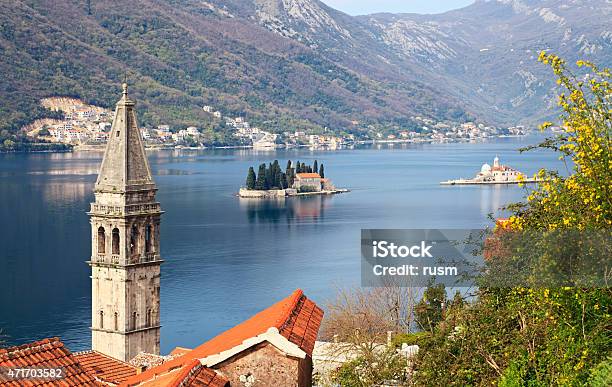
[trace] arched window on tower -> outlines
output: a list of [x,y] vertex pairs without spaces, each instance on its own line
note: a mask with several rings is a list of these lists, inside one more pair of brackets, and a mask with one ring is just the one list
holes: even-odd
[[104,313],[105,312],[101,311],[99,313],[99,323],[100,329],[104,329]]
[[120,253],[120,241],[119,230],[118,228],[114,228],[112,232],[112,254],[115,255],[119,255]]
[[98,254],[105,254],[105,248],[106,242],[105,231],[104,227],[99,227],[98,230],[98,235],[97,239],[98,243]]
[[132,318],[131,325],[133,330],[137,329],[136,328],[137,314],[138,313],[134,312],[132,314]]
[[130,255],[136,255],[139,253],[138,248],[139,231],[136,225],[133,225],[131,229],[130,242]]
[[147,225],[145,232],[145,252],[148,253],[152,252],[152,227],[151,225]]
[[146,321],[146,326],[149,327],[152,325],[152,310],[150,309],[147,310]]
[[117,331],[119,330],[118,321],[118,314],[116,311],[114,314],[114,330]]

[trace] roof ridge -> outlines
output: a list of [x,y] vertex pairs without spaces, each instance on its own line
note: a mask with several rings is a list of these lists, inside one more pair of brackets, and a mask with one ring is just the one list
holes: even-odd
[[203,366],[199,359],[196,358],[186,365],[181,368],[176,376],[173,380],[167,387],[176,387],[180,386],[185,379],[189,377],[193,370],[199,369],[202,365]]
[[287,322],[291,317],[297,305],[301,299],[304,295],[303,291],[298,288],[293,293],[290,298],[290,299],[285,308],[283,308],[282,312],[276,321],[274,327],[280,331]]
[[136,370],[138,368],[137,367],[129,363],[119,359],[117,359],[111,356],[95,350],[91,349],[92,350],[87,350],[76,353],[73,353],[74,356],[80,355],[91,354],[97,354],[102,356],[106,358],[126,365],[127,366]]
[[71,353],[76,356],[78,355],[82,355],[91,353],[96,352],[92,349],[90,349],[81,351],[73,352]]
[[57,343],[56,348],[62,347],[64,346],[59,337],[52,337],[50,338],[46,338],[41,340],[23,344],[6,348],[0,349],[0,355],[7,355],[10,353],[17,352],[29,349],[34,349],[38,347],[43,347],[46,345],[52,345]]

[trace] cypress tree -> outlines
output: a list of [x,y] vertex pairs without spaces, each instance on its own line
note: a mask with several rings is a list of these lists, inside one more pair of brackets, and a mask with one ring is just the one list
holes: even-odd
[[266,165],[262,163],[259,167],[257,176],[255,184],[255,189],[258,190],[265,190],[266,188]]
[[265,178],[266,184],[266,188],[267,190],[272,188],[273,184],[274,177],[272,174],[272,164],[271,162],[266,170]]
[[280,187],[281,182],[280,181],[280,174],[282,173],[278,160],[275,160],[271,167],[271,173],[273,178],[272,182],[272,186],[281,188]]
[[318,173],[318,162],[315,158],[313,165],[313,167],[312,168],[314,173]]
[[319,169],[319,174],[321,178],[324,178],[325,177],[324,166],[322,162]]
[[301,165],[299,159],[296,164],[295,173],[301,173]]
[[246,187],[248,190],[252,190],[255,189],[256,182],[256,178],[254,170],[253,166],[249,167],[248,173],[246,181]]
[[285,170],[285,174],[288,175],[292,167],[292,165],[291,160],[288,160],[287,165]]
[[283,172],[279,169],[278,169],[275,176],[275,180],[276,184],[275,186],[279,189],[284,189],[285,187],[283,184],[282,180],[283,176]]
[[295,176],[295,172],[293,168],[289,168],[288,172],[286,173],[287,185],[288,188],[292,187],[294,182]]
[[287,175],[286,174],[281,172],[281,185],[282,185],[281,189],[289,188],[289,184],[288,182]]

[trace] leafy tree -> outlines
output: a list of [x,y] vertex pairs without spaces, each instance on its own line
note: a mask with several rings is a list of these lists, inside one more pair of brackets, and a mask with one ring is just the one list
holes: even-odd
[[255,189],[256,185],[256,176],[254,170],[255,169],[251,166],[248,171],[246,182],[246,187],[248,190],[252,190]]
[[260,165],[258,171],[255,185],[255,189],[258,190],[265,190],[269,188],[267,188],[266,177],[266,167],[265,163]]
[[407,381],[406,360],[400,356],[394,348],[382,348],[377,351],[373,351],[371,356],[363,356],[342,365],[338,370],[333,373],[332,382],[338,386],[366,387],[382,385],[388,385],[389,380],[404,386]]
[[[612,350],[609,332],[612,291],[608,288],[559,286],[555,287],[534,287],[515,286],[501,288],[481,287],[474,302],[463,306],[454,316],[439,323],[432,336],[418,356],[413,381],[415,385],[479,385],[526,386],[561,385],[574,386],[592,384],[610,385],[609,355]],[[508,207],[513,214],[503,227],[511,233],[537,231],[542,233],[557,230],[610,230],[612,223],[611,171],[612,165],[610,152],[612,120],[610,69],[600,69],[591,63],[580,60],[577,65],[588,70],[588,75],[574,76],[560,57],[542,52],[539,59],[552,67],[560,85],[567,90],[558,97],[562,112],[561,133],[536,147],[555,150],[573,163],[573,171],[567,178],[550,171],[539,171],[538,176],[543,180],[527,195],[526,202]],[[549,254],[542,254],[540,264],[556,263],[553,248]],[[489,271],[484,277],[495,276],[495,271]],[[547,128],[552,123],[545,123],[542,127]]]
[[608,358],[595,367],[591,372],[589,384],[593,387],[607,387],[612,385],[612,357],[608,357]]
[[433,332],[437,324],[442,320],[446,301],[446,290],[444,284],[439,284],[437,285],[431,285],[426,288],[422,298],[415,308],[416,320],[422,330]]
[[39,136],[49,136],[50,134],[49,130],[47,125],[45,125],[38,133]]
[[15,147],[15,143],[14,141],[10,139],[6,139],[3,144],[4,148],[4,149],[9,151],[14,149]]
[[379,385],[386,381],[394,380],[402,383],[406,383],[406,359],[398,355],[392,339],[391,346],[386,344],[388,332],[393,332],[399,336],[405,336],[413,322],[413,310],[419,292],[411,287],[400,286],[400,284],[390,283],[386,287],[370,288],[356,288],[338,291],[337,298],[328,305],[320,335],[323,340],[337,339],[338,345],[333,348],[329,356],[356,356],[355,360],[347,363],[331,375],[331,381],[327,385],[356,386],[370,386]]

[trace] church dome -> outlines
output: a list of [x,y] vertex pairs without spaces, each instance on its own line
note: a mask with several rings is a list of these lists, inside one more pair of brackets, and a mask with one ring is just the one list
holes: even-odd
[[491,166],[487,163],[486,163],[482,165],[481,169],[481,173],[489,173],[491,170]]

